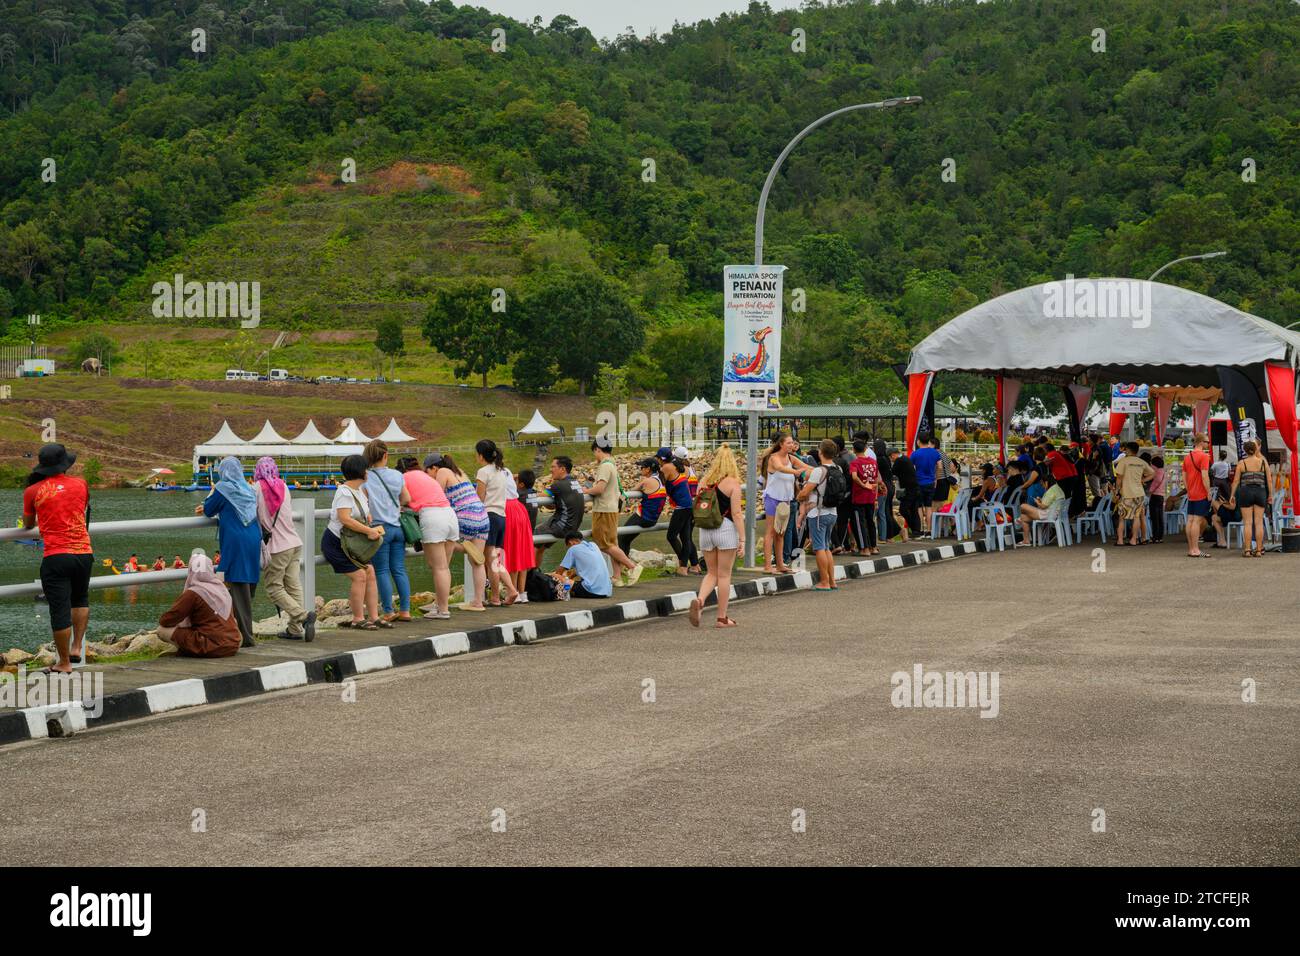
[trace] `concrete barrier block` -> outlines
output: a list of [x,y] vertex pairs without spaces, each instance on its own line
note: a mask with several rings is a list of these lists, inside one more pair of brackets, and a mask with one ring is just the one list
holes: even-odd
[[393,665],[391,652],[387,646],[377,646],[351,651],[356,673],[358,674],[385,669],[390,669]]
[[434,647],[435,655],[440,658],[468,653],[471,648],[467,632],[454,632],[433,637],[429,639]]
[[155,714],[179,708],[205,704],[207,701],[202,679],[188,679],[167,683],[148,686],[143,689],[147,697],[150,711]]
[[305,663],[301,661],[288,661],[286,662],[255,668],[261,679],[264,690],[270,691],[306,685],[308,681]]

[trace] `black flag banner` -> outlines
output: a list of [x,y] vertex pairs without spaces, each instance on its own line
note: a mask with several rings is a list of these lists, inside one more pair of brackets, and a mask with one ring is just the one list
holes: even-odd
[[1233,427],[1238,459],[1244,457],[1243,442],[1253,439],[1258,441],[1261,453],[1266,453],[1268,449],[1264,410],[1259,388],[1239,369],[1223,366],[1217,366],[1225,403]]

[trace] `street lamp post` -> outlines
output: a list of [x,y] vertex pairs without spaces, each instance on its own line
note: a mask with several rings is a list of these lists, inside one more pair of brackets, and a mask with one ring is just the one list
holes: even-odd
[[[826,114],[807,126],[792,139],[781,152],[770,169],[760,195],[756,214],[754,264],[760,268],[763,264],[763,246],[765,211],[770,190],[783,163],[795,146],[812,131],[832,119],[850,112],[873,109],[887,109],[899,106],[920,104],[923,100],[919,95],[892,98],[877,102],[851,105]],[[757,485],[758,425],[758,410],[748,410],[747,415],[746,441],[745,548],[745,562],[748,567],[755,567],[755,540]]]
[[1159,274],[1171,266],[1187,261],[1209,259],[1228,255],[1226,250],[1212,252],[1201,254],[1191,255],[1175,259],[1163,265],[1159,268],[1149,277],[1148,281],[1154,281]]

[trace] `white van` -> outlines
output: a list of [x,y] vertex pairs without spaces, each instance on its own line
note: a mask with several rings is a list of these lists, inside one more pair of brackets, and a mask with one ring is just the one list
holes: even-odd
[[232,381],[241,380],[245,373],[241,370],[235,369],[227,369],[225,373],[225,380]]
[[287,381],[289,377],[288,369],[276,368],[270,369],[269,378],[272,381]]

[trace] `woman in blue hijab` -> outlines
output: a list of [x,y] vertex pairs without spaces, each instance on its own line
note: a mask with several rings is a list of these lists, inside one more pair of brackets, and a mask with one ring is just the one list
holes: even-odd
[[226,456],[217,467],[217,481],[210,495],[195,510],[195,514],[219,518],[218,547],[220,562],[215,570],[223,575],[225,585],[231,594],[234,615],[240,631],[244,648],[254,646],[252,622],[252,603],[260,577],[262,532],[257,517],[255,492],[246,479],[240,461],[232,456]]

